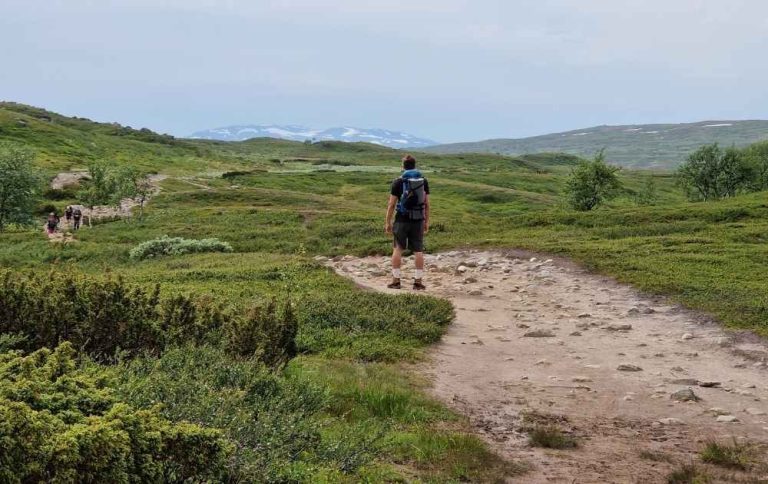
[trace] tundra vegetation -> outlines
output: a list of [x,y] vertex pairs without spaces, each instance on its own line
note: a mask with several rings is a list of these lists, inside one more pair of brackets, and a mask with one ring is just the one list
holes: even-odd
[[[100,187],[126,168],[169,175],[141,216],[126,222],[106,222],[78,232],[73,243],[51,243],[41,234],[42,217],[29,227],[15,220],[0,237],[0,375],[0,435],[7,458],[0,460],[0,480],[11,482],[47,481],[174,482],[191,481],[262,482],[499,481],[524,469],[521,464],[503,462],[469,432],[466,421],[425,395],[423,383],[402,368],[423,358],[426,347],[438,340],[454,317],[450,303],[424,295],[393,296],[362,291],[315,260],[314,256],[384,255],[391,244],[381,228],[389,181],[397,174],[400,152],[367,144],[303,143],[261,139],[232,143],[177,139],[147,131],[65,117],[31,107],[4,104],[0,106],[0,139],[36,157],[22,157],[24,169],[53,177],[56,172],[97,167],[79,186],[47,191],[30,182],[25,216],[114,194]],[[524,248],[569,256],[595,270],[710,313],[726,325],[766,334],[768,207],[758,177],[721,200],[689,201],[674,172],[609,171],[610,195],[586,210],[573,210],[567,203],[572,170],[604,170],[601,159],[585,162],[571,155],[541,154],[523,156],[415,154],[432,187],[433,223],[428,241],[430,253],[459,246]],[[561,429],[535,427],[533,441],[552,448],[576,445]],[[740,152],[755,167],[766,149],[759,144]]]

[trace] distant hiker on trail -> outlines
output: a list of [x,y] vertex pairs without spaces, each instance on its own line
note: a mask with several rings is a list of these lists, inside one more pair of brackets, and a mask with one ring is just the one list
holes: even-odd
[[78,230],[80,226],[82,216],[82,212],[80,208],[81,207],[74,207],[73,211],[72,212],[73,222],[74,220],[73,230]]
[[73,213],[73,210],[71,206],[67,206],[65,210],[65,218],[68,225],[70,226]]
[[46,223],[46,229],[48,234],[51,235],[55,233],[60,220],[58,216],[53,212],[51,212],[48,217]]
[[429,186],[427,181],[416,167],[416,159],[410,155],[406,155],[402,160],[403,174],[392,183],[386,215],[385,230],[387,234],[392,234],[394,239],[392,259],[392,269],[393,281],[387,287],[393,289],[401,289],[401,274],[402,252],[409,248],[415,255],[415,263],[416,267],[413,286],[414,290],[424,290],[423,278],[424,262],[423,252],[424,248],[423,238],[429,228]]

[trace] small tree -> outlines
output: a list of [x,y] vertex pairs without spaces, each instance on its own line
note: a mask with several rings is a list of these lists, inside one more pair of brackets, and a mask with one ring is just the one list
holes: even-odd
[[41,187],[41,179],[32,165],[35,156],[31,151],[8,144],[0,144],[0,231],[2,231],[8,223],[18,223],[23,224],[31,222],[33,218],[34,203]]
[[[78,191],[78,197],[82,202],[86,206],[92,211],[96,205],[119,205],[122,196],[119,182],[116,176],[112,173],[107,164],[100,162],[95,162],[90,164],[88,168],[89,174],[89,179],[82,190]],[[89,226],[91,223],[91,217],[89,217]]]
[[646,206],[654,205],[658,198],[657,189],[654,177],[652,175],[648,175],[645,179],[642,186],[635,196],[635,202],[637,205]]
[[117,183],[119,186],[120,198],[130,198],[135,200],[139,203],[140,217],[143,217],[143,209],[146,202],[152,194],[154,189],[148,175],[134,168],[128,167],[120,171],[117,175]]
[[690,200],[715,200],[734,196],[741,191],[749,189],[750,185],[755,177],[754,169],[746,161],[742,152],[734,147],[723,150],[716,143],[703,146],[692,153],[684,164],[680,166],[677,172],[678,183],[685,191]]
[[753,178],[751,185],[754,190],[759,191],[768,189],[768,142],[756,143],[750,146],[743,151],[745,162],[751,167]]
[[591,210],[607,200],[613,197],[622,186],[617,174],[620,168],[606,164],[604,154],[604,150],[600,150],[592,161],[582,161],[577,167],[573,169],[566,183],[566,194],[569,205],[576,210],[585,211]]

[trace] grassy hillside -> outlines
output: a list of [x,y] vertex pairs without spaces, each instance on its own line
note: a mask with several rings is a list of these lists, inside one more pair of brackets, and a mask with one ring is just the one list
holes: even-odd
[[[257,170],[282,171],[311,167],[315,169],[336,169],[346,166],[368,166],[375,170],[382,169],[397,172],[399,159],[402,155],[399,151],[367,143],[346,143],[328,141],[311,144],[268,138],[259,138],[241,142],[227,142],[181,139],[155,133],[145,128],[136,129],[115,123],[101,123],[82,118],[64,116],[39,108],[11,102],[0,102],[0,140],[26,145],[36,151],[38,165],[50,174],[57,172],[86,168],[90,161],[102,160],[119,165],[132,165],[147,171],[176,175],[220,174],[229,171]],[[574,163],[577,157],[560,154],[546,154],[512,159],[493,155],[453,156],[427,155],[424,161],[441,163],[441,168],[448,169],[476,163],[496,163],[501,169],[510,166],[533,166]]]
[[436,153],[496,153],[514,155],[523,153],[562,152],[589,158],[604,147],[608,161],[627,167],[668,169],[682,162],[689,153],[702,145],[717,142],[725,146],[734,145],[741,147],[763,140],[768,140],[768,121],[756,120],[752,121],[704,121],[695,123],[610,126],[598,126],[585,129],[519,139],[493,139],[484,141],[449,144],[426,148],[425,151]]
[[[418,295],[390,296],[362,291],[314,261],[313,255],[387,254],[391,243],[383,228],[384,207],[401,152],[364,144],[318,143],[313,145],[265,139],[229,144],[168,139],[140,131],[118,136],[110,126],[69,118],[47,121],[45,111],[4,107],[1,138],[30,145],[40,153],[39,163],[49,171],[83,164],[82,156],[102,157],[169,174],[143,219],[102,223],[76,233],[75,243],[51,244],[38,228],[0,234],[0,266],[11,270],[0,277],[0,322],[23,334],[0,335],[0,420],[25,407],[25,420],[37,423],[12,432],[27,443],[13,455],[45,461],[49,447],[86,449],[53,461],[65,471],[84,462],[100,465],[86,453],[89,431],[104,442],[121,441],[120,426],[132,422],[137,437],[187,438],[195,453],[205,444],[212,474],[246,482],[498,482],[523,470],[521,463],[504,463],[468,432],[465,421],[425,395],[422,383],[403,370],[403,364],[419,360],[445,330],[453,312],[446,302]],[[433,224],[426,243],[430,252],[459,247],[519,247],[569,256],[597,270],[714,315],[729,327],[750,329],[768,335],[767,273],[768,207],[763,192],[712,203],[686,203],[669,173],[622,171],[625,188],[617,199],[593,212],[579,213],[563,208],[561,192],[574,156],[549,154],[519,156],[430,154],[419,158],[432,186]],[[266,368],[262,356],[233,354],[232,334],[257,336],[233,340],[247,349],[274,336],[247,325],[262,318],[270,329],[295,319],[297,356],[284,367]],[[215,237],[231,244],[233,252],[131,259],[128,252],[138,244],[165,235],[193,238]],[[43,329],[57,325],[82,345],[81,354],[62,346],[57,353],[30,353],[44,340],[55,341],[57,335]],[[651,176],[659,194],[656,206],[637,206],[634,196]],[[166,463],[147,443],[141,456],[154,459],[145,472],[174,472],[176,461]],[[271,301],[291,302],[295,316],[269,319],[262,309]],[[88,352],[95,340],[123,349],[116,359]],[[40,399],[19,390],[29,384],[39,388]],[[82,306],[54,299],[75,293]],[[7,317],[22,306],[30,309],[21,320]],[[156,325],[147,337],[144,319]],[[40,278],[25,282],[23,274],[39,274]],[[178,443],[179,461],[189,457]],[[78,381],[76,398],[66,393]],[[152,298],[155,283],[161,291],[157,301]],[[115,437],[104,437],[103,421]],[[146,353],[135,351],[137,341],[145,345]],[[27,124],[10,127],[21,115]],[[134,346],[114,339],[120,333]],[[41,367],[18,376],[18,369]]]

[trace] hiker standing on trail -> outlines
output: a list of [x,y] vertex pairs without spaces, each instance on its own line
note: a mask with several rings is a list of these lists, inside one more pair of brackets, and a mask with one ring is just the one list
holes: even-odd
[[48,234],[51,235],[55,233],[60,220],[58,216],[53,212],[51,212],[48,217],[46,223],[46,229]]
[[73,230],[78,230],[80,227],[81,220],[82,216],[82,212],[80,208],[81,207],[75,207],[72,212],[72,215],[74,223]]
[[401,274],[402,252],[409,248],[415,255],[415,263],[416,267],[413,286],[414,290],[424,290],[423,278],[424,262],[423,252],[424,248],[423,238],[429,229],[429,186],[427,181],[416,167],[416,159],[412,156],[407,154],[402,160],[403,174],[392,183],[386,215],[385,230],[387,234],[392,234],[394,239],[392,259],[392,270],[393,280],[387,287],[393,289],[401,289]]
[[73,210],[71,206],[67,206],[65,210],[65,218],[68,226],[69,224],[70,226],[73,213]]

